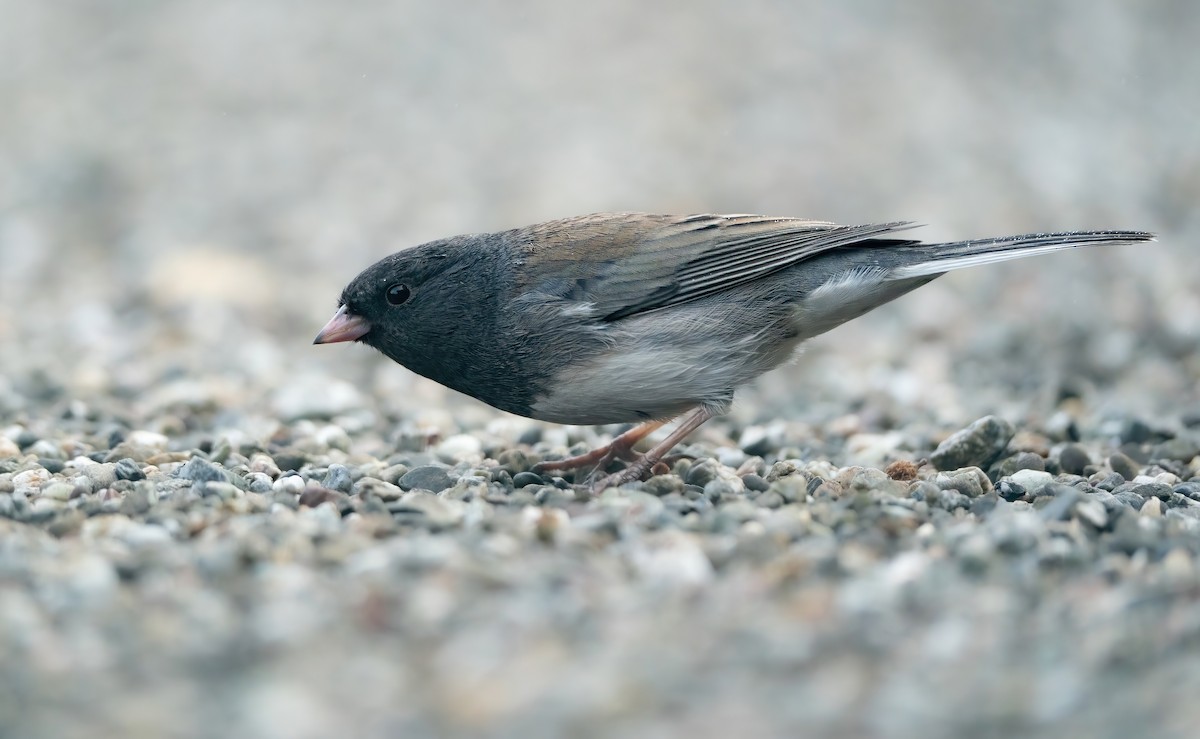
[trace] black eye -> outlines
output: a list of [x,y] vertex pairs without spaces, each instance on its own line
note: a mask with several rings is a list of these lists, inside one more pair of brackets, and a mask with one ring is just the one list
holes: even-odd
[[411,297],[411,291],[405,284],[396,284],[389,287],[386,292],[386,299],[392,305],[400,305],[406,302]]

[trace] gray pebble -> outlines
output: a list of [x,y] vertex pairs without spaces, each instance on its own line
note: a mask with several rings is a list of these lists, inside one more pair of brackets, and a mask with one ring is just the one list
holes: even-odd
[[451,487],[455,481],[447,474],[448,467],[430,464],[416,467],[410,470],[399,479],[398,484],[403,490],[425,490],[436,493]]
[[1084,499],[1077,502],[1074,507],[1074,513],[1076,517],[1090,524],[1098,529],[1104,529],[1108,523],[1108,514],[1104,504],[1099,501],[1090,499]]
[[1046,504],[1040,508],[1039,512],[1043,520],[1049,521],[1066,520],[1077,503],[1082,498],[1082,494],[1075,487],[1055,483],[1043,487],[1038,500],[1049,500]]
[[117,480],[135,481],[144,480],[146,477],[140,465],[130,458],[124,458],[113,464],[113,471]]
[[992,485],[985,475],[977,468],[967,468],[951,472],[939,472],[934,481],[938,488],[944,491],[956,491],[970,498],[977,498],[992,489]]
[[228,475],[222,468],[200,457],[193,457],[175,472],[175,476],[181,479],[201,484],[210,482],[217,483],[228,483]]
[[1114,452],[1108,459],[1109,466],[1114,472],[1120,475],[1126,480],[1131,480],[1139,474],[1140,466],[1133,459],[1121,452]]
[[1067,444],[1059,451],[1059,463],[1062,470],[1067,473],[1077,475],[1083,475],[1086,467],[1091,464],[1091,460],[1086,451],[1080,446],[1076,444]]
[[84,466],[80,469],[80,474],[88,478],[92,483],[92,490],[99,490],[110,487],[117,479],[116,472],[116,463],[111,463],[91,464]]
[[252,492],[259,494],[265,494],[270,493],[273,489],[273,482],[270,476],[262,472],[251,472],[246,475],[247,489]]
[[1002,454],[1015,432],[1011,424],[1004,420],[995,416],[987,416],[976,421],[966,428],[955,433],[942,442],[932,454],[929,460],[940,470],[951,470],[972,466],[985,468],[994,460]]
[[1158,444],[1151,451],[1151,458],[1171,460],[1187,463],[1200,454],[1200,443],[1195,438],[1182,436]]
[[739,492],[732,481],[721,478],[715,478],[708,481],[703,487],[703,491],[706,498],[714,503],[718,503],[724,500],[729,500],[738,497]]
[[674,493],[679,493],[684,488],[684,481],[677,476],[672,474],[667,474],[663,475],[657,475],[651,478],[644,483],[642,489],[647,493],[658,496],[663,496]]
[[1143,484],[1137,484],[1133,487],[1133,491],[1145,498],[1155,497],[1165,501],[1169,499],[1173,491],[1171,487],[1160,483],[1145,483]]
[[350,470],[344,465],[335,463],[330,465],[321,484],[326,488],[344,493],[350,493],[353,483]]
[[764,492],[769,489],[770,485],[764,478],[754,473],[743,475],[742,480],[747,490],[758,492]]
[[687,473],[686,483],[704,488],[711,481],[715,479],[717,475],[716,462],[710,459],[706,459],[693,465]]
[[517,488],[521,488],[530,485],[540,485],[544,484],[543,478],[539,475],[535,473],[527,471],[522,471],[514,475],[511,479],[512,485]]

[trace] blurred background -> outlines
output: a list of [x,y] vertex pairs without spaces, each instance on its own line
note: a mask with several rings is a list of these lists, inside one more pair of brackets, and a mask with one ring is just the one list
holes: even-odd
[[922,238],[954,239],[1044,230],[1123,228],[1159,231],[1159,245],[1081,252],[956,274],[811,344],[803,360],[748,390],[734,417],[747,421],[787,415],[820,423],[869,397],[890,413],[951,427],[988,411],[1036,419],[1050,415],[1062,398],[1081,396],[1089,413],[1176,416],[1197,404],[1200,297],[1197,293],[1200,179],[1199,5],[1188,0],[962,3],[951,0],[823,2],[568,3],[536,0],[459,3],[362,1],[349,5],[273,1],[55,2],[0,0],[0,346],[0,411],[19,418],[38,397],[117,404],[143,420],[173,404],[302,416],[338,399],[404,413],[431,413],[451,427],[493,417],[492,411],[426,384],[365,349],[309,346],[347,280],[381,256],[425,240],[601,210],[767,213],[855,223],[907,219],[926,223]]

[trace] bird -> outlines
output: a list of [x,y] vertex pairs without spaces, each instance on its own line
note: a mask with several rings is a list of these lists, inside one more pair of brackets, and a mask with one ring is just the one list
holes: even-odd
[[[584,454],[539,463],[535,473],[594,467],[591,481],[596,490],[642,479],[695,429],[729,410],[737,388],[789,360],[801,343],[891,301],[951,271],[1085,246],[1132,244],[1156,240],[1145,231],[1096,230],[1027,234],[933,244],[896,235],[918,225],[905,221],[860,225],[758,215],[595,213],[490,233],[460,235],[403,249],[364,269],[341,293],[334,316],[315,337],[314,344],[360,341],[410,370],[503,411],[548,422],[576,425],[637,424],[605,445]],[[677,427],[644,453],[634,453],[633,446],[673,419]],[[628,462],[624,470],[605,476],[609,463],[618,458]]]

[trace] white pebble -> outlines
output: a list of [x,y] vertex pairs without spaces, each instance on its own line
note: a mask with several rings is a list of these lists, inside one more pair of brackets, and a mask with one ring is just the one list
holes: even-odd
[[274,491],[295,494],[300,494],[305,490],[306,484],[303,478],[297,475],[289,475],[280,478],[273,483],[272,487]]
[[38,493],[43,485],[47,483],[51,478],[51,473],[43,468],[35,468],[15,474],[12,479],[12,483],[14,487],[14,492],[18,495],[32,495]]
[[482,460],[482,444],[478,438],[468,434],[457,434],[447,438],[437,445],[436,452],[438,457],[447,462],[454,462],[465,461],[476,462]]

